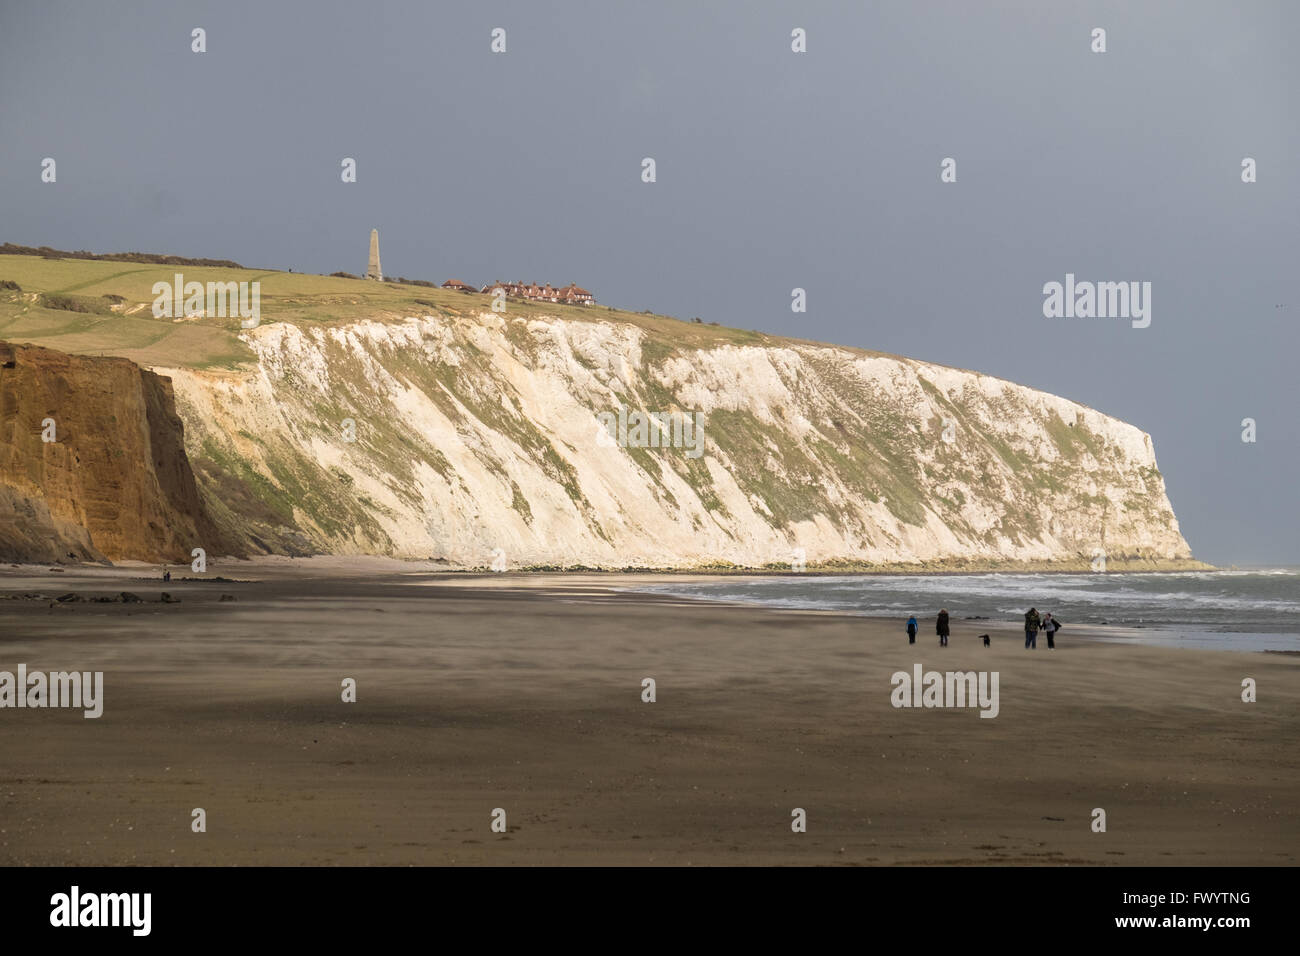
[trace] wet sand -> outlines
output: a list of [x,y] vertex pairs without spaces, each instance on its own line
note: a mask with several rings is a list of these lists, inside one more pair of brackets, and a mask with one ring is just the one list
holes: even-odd
[[[0,709],[0,864],[1015,864],[1294,865],[1300,845],[1300,776],[1293,747],[1300,727],[1300,659],[1292,655],[1178,650],[1090,642],[1062,634],[1057,651],[1025,651],[1015,622],[962,621],[957,607],[948,649],[927,631],[910,647],[899,621],[697,603],[613,591],[647,579],[629,575],[411,575],[415,567],[376,562],[281,562],[214,566],[208,573],[256,583],[134,581],[153,569],[0,569],[0,670],[103,670],[104,715],[90,721],[71,709]],[[918,663],[927,670],[998,670],[1000,714],[983,720],[976,709],[893,708],[890,676]],[[62,604],[4,597],[15,592],[111,594],[124,589],[153,602],[166,589],[182,604]],[[1239,700],[1244,677],[1258,681],[1258,703]],[[791,833],[791,809],[807,810],[807,833]],[[508,833],[491,832],[493,808],[506,809]],[[357,680],[357,703],[340,701],[344,677]],[[207,811],[207,833],[190,831],[194,807]],[[1107,811],[1107,833],[1090,830],[1094,807]],[[640,700],[645,676],[657,681],[655,703]]]

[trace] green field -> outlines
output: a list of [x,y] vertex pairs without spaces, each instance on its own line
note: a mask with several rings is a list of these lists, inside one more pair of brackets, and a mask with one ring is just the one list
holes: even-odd
[[[120,356],[150,367],[235,368],[253,358],[251,352],[238,338],[238,318],[154,319],[152,285],[181,273],[186,281],[261,282],[261,323],[334,324],[373,318],[433,315],[456,317],[490,310],[491,297],[415,285],[282,272],[189,266],[176,266],[0,254],[0,279],[18,283],[21,292],[0,289],[0,340],[39,345],[73,353]],[[783,341],[765,334],[610,308],[604,305],[576,306],[511,300],[507,303],[509,318],[549,316],[581,321],[615,321],[633,324],[648,332],[645,347],[649,353],[726,345],[763,345]]]

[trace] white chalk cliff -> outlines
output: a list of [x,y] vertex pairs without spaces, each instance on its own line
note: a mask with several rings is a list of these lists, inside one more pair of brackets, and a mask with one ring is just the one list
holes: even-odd
[[[625,322],[500,316],[486,311],[468,317],[384,317],[332,326],[263,325],[242,335],[258,357],[252,373],[168,369],[199,487],[216,522],[257,551],[389,555],[487,567],[498,548],[509,567],[580,565],[610,567],[788,566],[801,548],[808,564],[846,562],[875,565],[1045,562],[1167,561],[1191,558],[1168,499],[1149,436],[1137,428],[1071,401],[995,378],[908,359],[723,330],[681,346],[668,334]],[[602,439],[597,414],[623,406],[632,411],[703,413],[703,453],[693,459],[684,448],[635,448]]]

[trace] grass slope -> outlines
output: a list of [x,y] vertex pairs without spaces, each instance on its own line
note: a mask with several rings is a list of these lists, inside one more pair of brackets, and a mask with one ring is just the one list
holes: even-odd
[[[233,368],[252,359],[249,351],[238,339],[237,318],[154,319],[152,286],[159,281],[171,283],[179,271],[186,281],[260,281],[262,323],[291,322],[299,325],[343,323],[385,314],[458,316],[490,309],[491,297],[413,285],[292,273],[204,267],[133,264],[121,262],[0,255],[0,279],[18,283],[22,292],[0,291],[0,339],[46,346],[73,353],[123,356],[144,365],[201,368]],[[508,301],[510,318],[550,316],[581,321],[615,321],[633,324],[650,333],[646,348],[670,351],[726,345],[770,345],[790,341],[760,333],[680,320],[672,317],[624,311],[601,305],[577,306]],[[49,306],[49,298],[66,295],[97,311],[73,311]],[[119,303],[106,296],[122,297]]]

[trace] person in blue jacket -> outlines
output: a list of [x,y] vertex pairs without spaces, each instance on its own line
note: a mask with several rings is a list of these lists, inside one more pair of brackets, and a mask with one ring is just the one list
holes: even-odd
[[909,644],[914,644],[918,630],[918,623],[916,618],[913,616],[908,619],[906,627],[909,639]]

